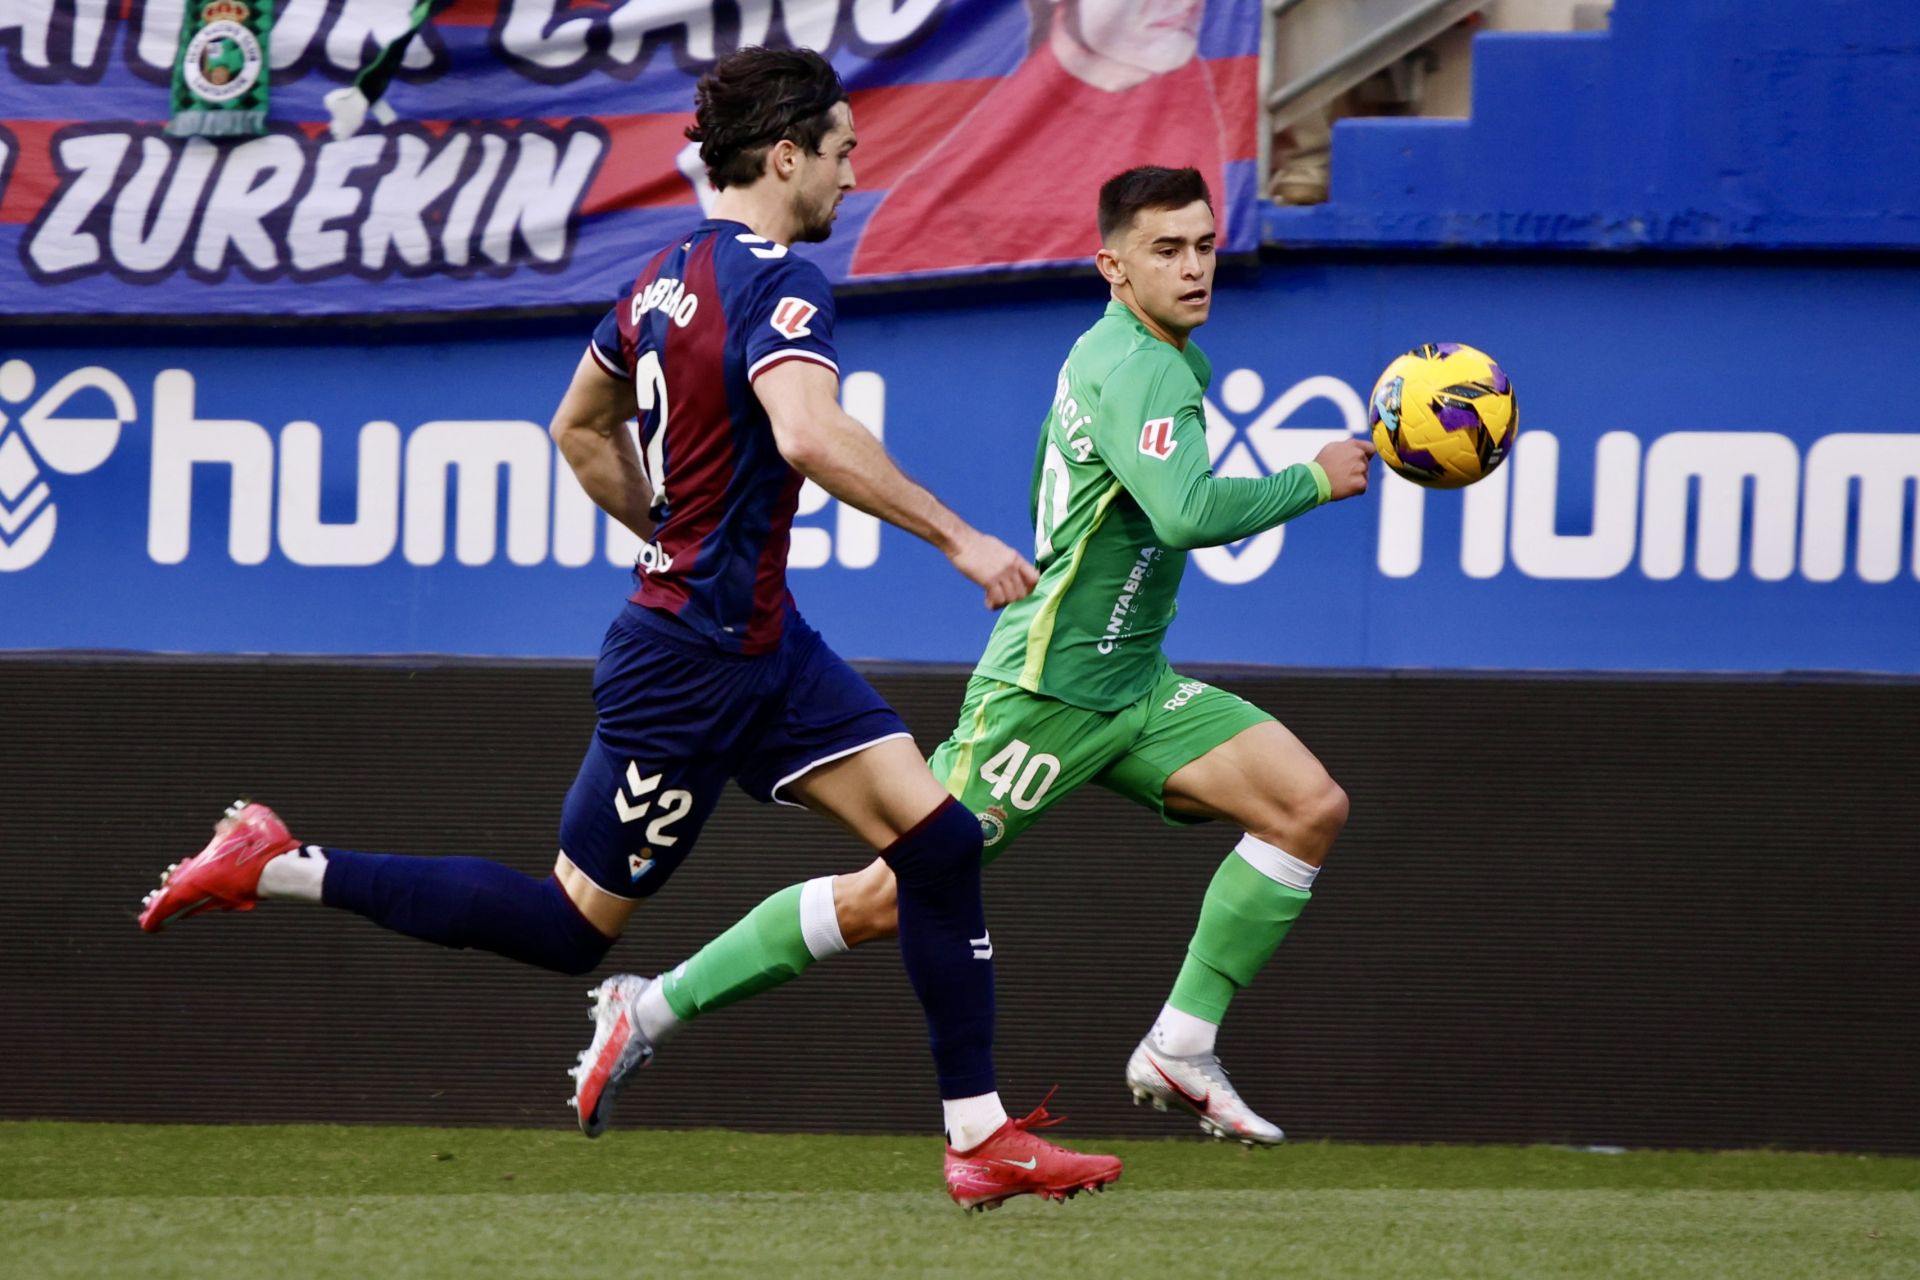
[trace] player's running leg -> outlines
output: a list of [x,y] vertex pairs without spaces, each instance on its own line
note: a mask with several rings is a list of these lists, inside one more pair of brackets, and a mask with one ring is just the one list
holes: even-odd
[[818,962],[875,939],[895,936],[895,877],[884,859],[878,858],[859,872],[821,877],[788,886],[768,897],[687,960],[650,981],[642,994],[636,989],[635,1018],[655,1048],[670,1040],[686,1022],[789,982]]
[[949,1101],[949,1129],[964,1137],[982,1124],[981,1137],[1005,1121],[996,1093],[993,1060],[994,994],[991,950],[980,892],[980,831],[975,817],[938,787],[909,739],[895,739],[826,765],[791,784],[790,796],[831,817],[881,853],[899,883],[902,958],[926,1013],[942,1096]]
[[573,1068],[576,1087],[573,1103],[586,1136],[596,1137],[605,1130],[612,1098],[688,1021],[791,981],[817,962],[871,939],[896,936],[896,877],[883,857],[860,872],[816,879],[788,886],[768,898],[683,963],[653,979],[625,973],[608,978],[591,992],[595,1035]]
[[521,962],[567,974],[586,974],[599,964],[624,923],[625,910],[609,912],[602,903],[575,903],[557,876],[541,881],[500,863],[469,857],[415,857],[362,853],[297,842],[266,805],[240,801],[216,825],[214,838],[199,854],[169,868],[160,887],[145,900],[139,921],[142,929],[155,933],[170,921],[212,910],[246,911],[265,898],[321,903],[359,913],[390,929],[445,946],[488,950]]
[[1216,1036],[1235,992],[1251,983],[1308,903],[1315,878],[1347,816],[1347,797],[1311,752],[1284,726],[1230,694],[1188,680],[1186,697],[1168,697],[1137,752],[1114,771],[1116,790],[1160,805],[1170,821],[1224,820],[1246,832],[1213,876],[1183,965],[1162,1012],[1127,1064],[1126,1078],[1137,1099],[1194,1111],[1207,1133],[1253,1144],[1277,1144],[1285,1135],[1246,1105],[1218,1062]]
[[595,1035],[572,1069],[576,1084],[573,1102],[584,1134],[597,1138],[606,1128],[614,1095],[689,1020],[790,981],[816,962],[867,940],[895,935],[895,878],[884,859],[877,859],[862,872],[793,884],[768,898],[687,961],[656,978],[622,973],[606,979],[590,993]]
[[818,769],[793,782],[789,791],[807,806],[832,817],[879,851],[897,881],[899,935],[903,962],[927,1017],[949,1138],[945,1171],[950,1195],[965,1208],[989,1208],[1015,1195],[1035,1194],[1058,1199],[1111,1184],[1122,1172],[1117,1158],[1074,1153],[1033,1136],[1030,1130],[1048,1124],[1044,1106],[1022,1119],[1009,1119],[997,1095],[993,1062],[993,953],[980,893],[981,828],[974,814],[941,789],[908,739],[892,739]]
[[[928,765],[948,792],[980,816],[985,863],[1002,854],[1039,815],[1128,750],[1145,719],[1144,707],[1109,715],[1034,695],[995,679],[972,678],[953,733],[935,752]],[[896,936],[896,884],[885,859],[878,859],[860,871],[788,886],[759,903],[751,912],[688,959],[643,987],[624,986],[634,994],[634,1020],[655,1047],[666,1042],[684,1023],[794,979],[817,962],[871,940]]]
[[260,804],[235,805],[203,852],[172,868],[139,917],[142,928],[155,932],[172,919],[209,910],[250,910],[258,900],[278,898],[319,903],[356,913],[395,931],[448,947],[481,949],[564,974],[586,974],[599,965],[639,899],[657,890],[692,848],[728,777],[733,739],[750,716],[738,709],[756,697],[763,668],[750,663],[714,663],[667,642],[623,614],[608,630],[594,678],[599,723],[563,809],[555,871],[543,881],[496,862],[470,857],[421,857],[359,852],[296,841],[273,812]]

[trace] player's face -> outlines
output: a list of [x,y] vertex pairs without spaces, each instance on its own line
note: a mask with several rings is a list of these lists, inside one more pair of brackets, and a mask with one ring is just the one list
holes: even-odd
[[817,154],[803,151],[795,175],[793,196],[795,204],[796,240],[803,242],[820,242],[829,238],[840,201],[856,185],[851,155],[857,143],[849,105],[843,101],[833,108],[833,126],[824,138]]
[[1195,55],[1204,0],[1074,0],[1067,19],[1082,43],[1091,51],[1156,75],[1182,66]]
[[1177,209],[1145,209],[1137,214],[1131,226],[1104,249],[1113,256],[1137,307],[1165,331],[1180,337],[1205,323],[1209,315],[1216,262],[1215,253],[1216,225],[1212,211],[1205,202],[1197,201]]

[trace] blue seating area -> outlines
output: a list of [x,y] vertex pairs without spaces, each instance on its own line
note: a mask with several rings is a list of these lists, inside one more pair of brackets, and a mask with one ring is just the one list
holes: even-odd
[[1910,250],[1920,246],[1920,5],[1910,0],[1618,0],[1608,33],[1482,33],[1474,39],[1471,119],[1354,118],[1335,124],[1330,201],[1320,206],[1263,208],[1264,239],[1276,245],[1453,246],[1622,249],[1709,248]]

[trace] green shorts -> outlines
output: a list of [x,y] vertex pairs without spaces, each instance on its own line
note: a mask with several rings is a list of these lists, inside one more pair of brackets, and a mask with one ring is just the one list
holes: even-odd
[[932,755],[929,766],[948,791],[980,816],[989,862],[1059,798],[1091,781],[1155,810],[1171,825],[1205,820],[1166,812],[1163,786],[1174,772],[1250,727],[1274,718],[1238,696],[1163,668],[1154,688],[1138,702],[1116,711],[1092,711],[979,675],[972,678],[954,732]]

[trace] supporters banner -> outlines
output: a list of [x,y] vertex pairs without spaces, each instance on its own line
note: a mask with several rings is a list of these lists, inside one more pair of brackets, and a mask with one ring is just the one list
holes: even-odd
[[[1267,474],[1365,428],[1368,390],[1390,357],[1423,340],[1469,340],[1496,356],[1513,378],[1522,417],[1516,452],[1491,478],[1463,492],[1427,492],[1376,468],[1373,490],[1237,544],[1192,555],[1168,646],[1174,660],[1358,667],[1725,671],[1835,670],[1920,673],[1920,409],[1887,391],[1890,371],[1905,369],[1920,278],[1905,268],[1551,266],[1493,261],[1440,264],[1338,264],[1225,279],[1201,341],[1212,362],[1209,445],[1219,474]],[[544,430],[587,340],[588,321],[456,334],[330,327],[128,336],[49,328],[0,358],[0,648],[588,656],[629,590],[636,541],[594,510]],[[845,406],[931,487],[977,526],[1030,549],[1034,448],[1064,354],[1105,301],[1094,282],[977,294],[849,299],[836,325]],[[792,536],[790,585],[807,616],[848,656],[972,663],[993,624],[978,595],[932,548],[806,486]]]
[[[327,99],[409,27],[416,0],[286,0],[276,6],[260,84],[273,83],[265,136],[179,139],[165,131],[184,21],[203,16],[181,0],[30,0],[0,9],[0,314],[234,316],[454,312],[606,303],[631,281],[639,254],[696,221],[711,191],[685,138],[696,78],[731,48],[762,42],[824,49],[849,85],[859,137],[857,188],[844,202],[832,240],[805,250],[840,284],[1085,261],[1094,249],[1093,195],[1102,178],[1138,163],[1196,164],[1214,186],[1226,253],[1252,251],[1259,235],[1254,210],[1259,9],[1255,0],[453,0],[409,43],[380,110],[346,138],[331,137]],[[222,43],[198,51],[212,80],[230,75],[239,55]]]

